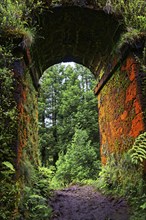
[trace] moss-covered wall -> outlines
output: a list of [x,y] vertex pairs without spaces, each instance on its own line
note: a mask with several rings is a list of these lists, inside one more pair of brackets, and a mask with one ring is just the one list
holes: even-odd
[[[146,82],[146,78],[145,74],[139,67],[138,63],[133,55],[129,55],[118,67],[109,80],[105,84],[98,94],[99,122],[100,135],[101,149],[101,153],[102,163],[106,163],[108,155],[112,153],[119,154],[131,148],[134,141],[136,137],[146,129],[146,120],[145,116],[146,102],[145,98],[146,92],[145,88]],[[37,107],[37,93],[34,87],[34,82],[32,79],[30,72],[27,68],[25,64],[17,61],[17,64],[15,70],[15,77],[17,80],[17,99],[19,115],[18,144],[18,159],[17,157],[18,163],[26,157],[34,164],[39,164],[38,149],[38,139],[37,122],[38,118]],[[102,77],[104,77],[104,73],[102,73]]]
[[34,87],[30,72],[28,68],[26,66],[24,60],[22,61],[17,60],[14,64],[14,68],[16,83],[17,81],[16,86],[15,97],[17,102],[18,114],[18,130],[17,151],[17,161],[18,167],[22,167],[20,166],[19,166],[21,161],[24,160],[28,159],[32,164],[36,165],[39,163],[38,148],[38,117],[37,98],[38,94]]
[[118,154],[128,150],[132,145],[135,138],[141,133],[145,130],[144,108],[145,102],[145,95],[146,95],[144,87],[144,72],[140,71],[139,66],[135,59],[131,54],[127,58],[119,67],[114,73],[108,82],[104,86],[100,92],[98,96],[99,120],[100,133],[101,147],[101,154],[102,162],[105,163],[109,154],[113,153]]

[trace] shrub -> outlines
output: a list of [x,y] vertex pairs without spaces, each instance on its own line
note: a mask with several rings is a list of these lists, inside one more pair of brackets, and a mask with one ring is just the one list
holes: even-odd
[[98,187],[108,193],[118,194],[120,196],[127,196],[125,197],[132,196],[139,196],[142,194],[143,190],[142,168],[137,166],[132,163],[129,153],[125,153],[122,155],[118,156],[118,157],[112,154],[108,159],[107,163],[104,167],[103,165],[101,172],[99,174]]
[[86,179],[93,179],[97,177],[99,166],[100,168],[99,162],[97,159],[97,153],[96,153],[94,148],[90,145],[90,141],[88,141],[88,136],[86,130],[76,129],[76,130],[71,146],[69,146],[65,155],[61,153],[59,159],[56,164],[57,166],[57,170],[55,176],[56,179],[64,184],[68,184],[72,182],[73,181],[80,181]]
[[[38,220],[42,220],[49,219],[51,215],[52,210],[48,204],[48,199],[50,195],[50,189],[49,185],[50,179],[50,172],[52,172],[48,169],[43,167],[39,167],[37,171],[36,169],[34,173],[34,169],[33,167],[33,172],[31,171],[29,171],[29,173],[33,173],[33,175],[29,181],[26,181],[25,185],[23,185],[21,193],[21,197],[19,205],[19,214],[18,219],[24,219],[29,220],[33,219]],[[32,168],[28,162],[25,165],[25,171],[27,166],[32,169]]]
[[145,218],[146,203],[145,202],[146,195],[144,192],[145,186],[146,188],[145,182],[143,178],[143,161],[146,157],[146,132],[137,137],[131,149],[126,153],[120,156],[110,155],[109,157],[106,165],[102,167],[102,169],[99,175],[99,179],[97,181],[97,187],[106,193],[121,196],[127,197],[132,208],[131,215],[131,220],[144,220]]
[[22,219],[29,220],[42,220],[49,219],[49,218],[51,214],[51,209],[48,205],[47,198],[43,197],[36,189],[31,187],[25,186],[22,197],[19,209],[20,213],[19,217],[17,218],[19,219],[24,218]]
[[50,175],[54,172],[50,169],[43,167],[38,167],[38,169],[35,168],[25,156],[25,161],[21,162],[21,180],[23,181],[23,185],[21,191],[21,195],[19,205],[19,214],[18,219],[22,219],[31,220],[35,219],[36,220],[42,220],[49,219],[51,215],[51,209],[49,205],[48,206],[48,201],[50,194],[51,190],[50,189],[50,183],[51,177]]

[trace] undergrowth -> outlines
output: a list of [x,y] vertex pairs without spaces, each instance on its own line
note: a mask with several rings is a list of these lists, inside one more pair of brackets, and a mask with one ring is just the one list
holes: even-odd
[[51,184],[57,187],[61,187],[66,186],[73,182],[75,183],[80,182],[86,179],[91,179],[89,178],[95,179],[97,175],[97,171],[99,170],[100,166],[100,162],[98,161],[97,154],[95,150],[91,145],[90,141],[88,141],[88,135],[86,131],[80,129],[76,129],[71,145],[72,146],[68,146],[67,151],[65,154],[61,153],[57,162],[56,163],[56,171],[54,176],[51,182]]
[[15,219],[15,214],[17,213],[17,209],[19,201],[19,191],[20,187],[19,186],[19,182],[15,181],[14,177],[15,171],[16,173],[15,169],[11,163],[7,161],[4,161],[2,164],[1,178],[0,197],[0,216],[2,220],[10,220]]
[[100,173],[99,172],[99,177],[94,184],[96,187],[106,194],[111,194],[115,196],[128,198],[127,199],[131,207],[131,220],[144,220],[145,218],[146,204],[146,192],[145,194],[146,184],[143,175],[143,163],[146,158],[146,132],[137,137],[132,148],[126,153],[122,154],[124,155],[118,156],[113,154],[108,156],[108,160],[105,166],[103,166]]
[[50,219],[52,211],[52,210],[50,206],[49,207],[48,200],[51,195],[50,182],[51,175],[50,177],[51,172],[48,168],[42,167],[34,168],[28,159],[25,158],[25,161],[21,162],[21,173],[22,177],[21,180],[25,175],[25,179],[23,179],[23,184],[21,187],[21,192],[20,199],[18,207],[18,214],[16,219],[21,220],[19,219],[32,220],[41,220]]

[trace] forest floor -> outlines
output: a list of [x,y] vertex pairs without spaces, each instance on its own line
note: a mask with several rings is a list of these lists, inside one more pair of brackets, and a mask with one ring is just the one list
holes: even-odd
[[54,192],[54,196],[51,200],[50,203],[53,209],[53,215],[51,219],[52,220],[127,220],[129,219],[128,206],[125,200],[120,198],[121,199],[117,199],[110,196],[106,196],[101,194],[102,193],[95,191],[94,187],[88,186],[80,186],[76,185],[62,190],[57,190]]

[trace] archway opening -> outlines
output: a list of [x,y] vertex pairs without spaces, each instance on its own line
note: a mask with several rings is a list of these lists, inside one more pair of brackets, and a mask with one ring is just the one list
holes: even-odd
[[[38,102],[39,106],[39,145],[42,163],[42,165],[48,167],[53,166],[56,171],[56,176],[58,177],[62,171],[62,181],[69,183],[76,179],[86,178],[87,179],[97,177],[97,172],[100,158],[99,147],[98,111],[97,108],[97,99],[93,92],[96,82],[94,75],[90,71],[90,70],[81,65],[72,62],[70,63],[62,63],[54,65],[46,70],[40,80],[40,93]],[[66,180],[64,175],[69,176]]]

